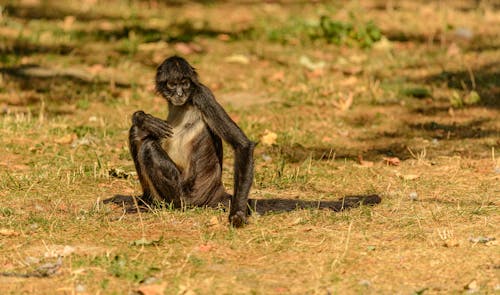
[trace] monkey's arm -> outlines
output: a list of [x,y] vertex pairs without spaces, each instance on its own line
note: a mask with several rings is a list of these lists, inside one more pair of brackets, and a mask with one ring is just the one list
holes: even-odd
[[236,227],[242,227],[246,222],[246,217],[248,196],[253,180],[253,152],[255,143],[249,140],[243,132],[217,102],[209,89],[201,85],[193,95],[193,103],[202,113],[204,120],[210,129],[216,134],[231,145],[235,152],[234,173],[234,192],[232,197],[229,218],[230,223]]
[[173,133],[172,128],[166,121],[155,117],[149,114],[147,114],[141,110],[142,111],[136,111],[132,116],[132,121],[133,125],[138,127],[142,132],[143,137],[152,136],[156,138],[162,138],[171,137]]

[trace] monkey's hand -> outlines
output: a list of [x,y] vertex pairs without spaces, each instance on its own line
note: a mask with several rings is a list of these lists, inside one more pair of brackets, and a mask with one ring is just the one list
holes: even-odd
[[144,131],[148,132],[151,135],[157,138],[165,138],[173,136],[173,131],[171,125],[166,121],[155,117],[142,111],[138,111],[133,114],[132,119],[132,123]]
[[237,211],[235,212],[230,214],[229,219],[230,224],[234,227],[238,228],[244,226],[246,223],[247,225],[247,217],[244,211]]

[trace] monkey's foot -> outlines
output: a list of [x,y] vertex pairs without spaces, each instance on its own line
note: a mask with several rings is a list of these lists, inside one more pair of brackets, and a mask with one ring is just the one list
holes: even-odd
[[229,221],[232,226],[238,228],[244,226],[246,223],[247,225],[247,218],[246,214],[242,211],[236,211],[235,213],[231,213],[229,217]]

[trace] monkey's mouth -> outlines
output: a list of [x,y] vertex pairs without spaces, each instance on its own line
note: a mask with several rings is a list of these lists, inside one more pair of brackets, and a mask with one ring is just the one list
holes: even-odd
[[185,95],[181,95],[183,96],[172,96],[167,99],[173,104],[176,105],[182,105],[186,103],[188,97]]

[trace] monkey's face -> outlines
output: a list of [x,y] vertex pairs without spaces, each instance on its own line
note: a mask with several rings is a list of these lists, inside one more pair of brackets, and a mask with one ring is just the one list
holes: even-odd
[[160,94],[170,102],[174,105],[179,106],[185,104],[188,100],[190,96],[192,91],[192,87],[190,79],[186,78],[175,80],[168,80],[164,83],[163,87],[160,87]]
[[179,106],[184,105],[189,99],[196,86],[197,78],[197,74],[193,67],[191,67],[187,61],[180,57],[174,56],[167,59],[158,67],[156,77],[156,88],[157,92],[174,105]]

